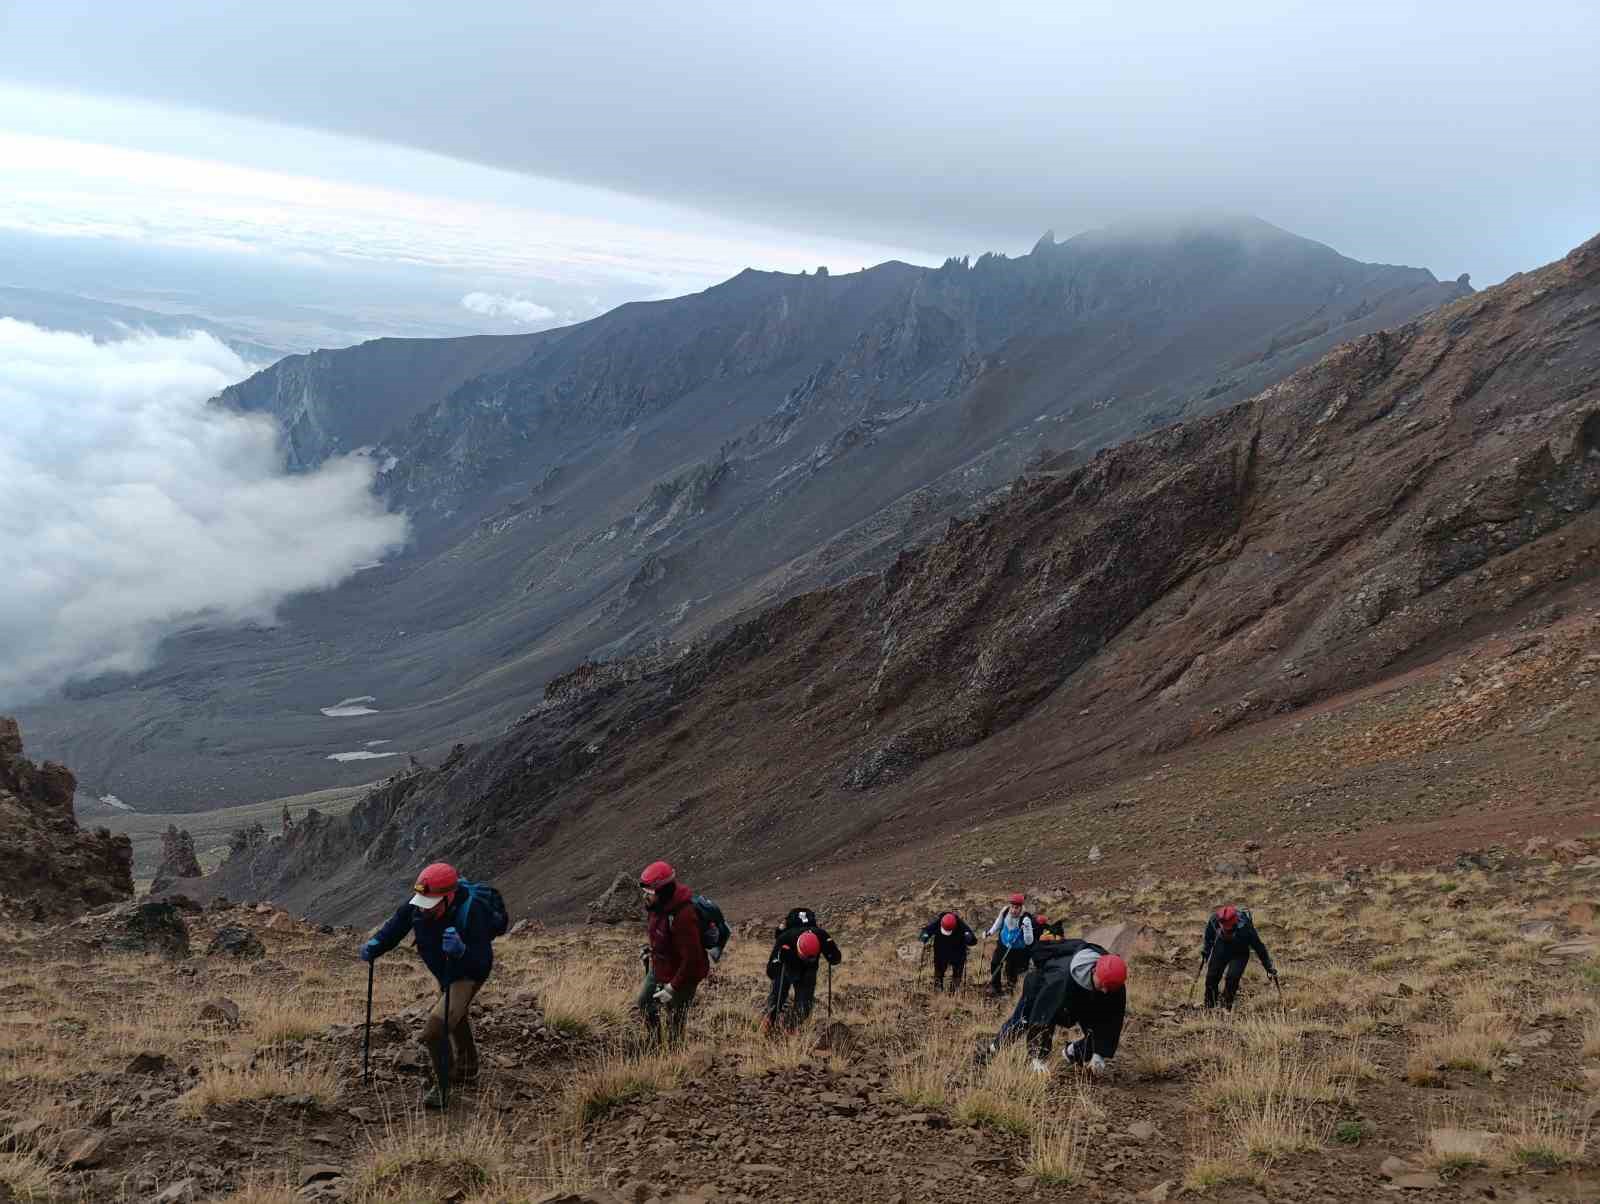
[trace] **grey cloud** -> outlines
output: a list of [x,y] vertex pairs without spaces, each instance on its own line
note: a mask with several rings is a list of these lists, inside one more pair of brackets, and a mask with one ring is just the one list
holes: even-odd
[[1580,0],[1517,5],[1396,3],[1072,4],[939,2],[778,6],[725,3],[447,6],[369,2],[101,5],[90,0],[21,0],[0,32],[0,73],[50,84],[143,95],[443,151],[453,156],[680,201],[772,223],[972,250],[1022,247],[1048,225],[1067,231],[1137,214],[1201,208],[1249,211],[1365,258],[1416,261],[1446,273],[1472,269],[1483,281],[1549,258],[1592,232],[1600,206],[1599,6]]
[[338,461],[313,474],[290,476],[281,471],[272,423],[209,408],[206,399],[251,370],[234,352],[207,334],[179,338],[139,335],[109,343],[0,318],[0,540],[16,566],[0,596],[0,705],[13,705],[55,687],[75,675],[142,668],[161,638],[185,623],[269,621],[277,604],[291,594],[333,585],[405,541],[406,520],[385,512],[370,491],[374,466],[358,457]]

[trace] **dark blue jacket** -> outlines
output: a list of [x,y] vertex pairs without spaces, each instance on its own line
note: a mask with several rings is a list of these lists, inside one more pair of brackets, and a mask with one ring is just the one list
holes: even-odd
[[[489,976],[493,963],[492,939],[490,935],[490,909],[480,901],[472,907],[464,925],[460,917],[468,896],[463,888],[453,904],[444,905],[446,914],[437,920],[409,903],[403,904],[375,935],[377,954],[390,952],[409,934],[415,933],[415,945],[423,961],[441,985],[465,979],[481,983]],[[458,958],[448,958],[441,947],[445,928],[456,927],[466,947],[466,952]]]

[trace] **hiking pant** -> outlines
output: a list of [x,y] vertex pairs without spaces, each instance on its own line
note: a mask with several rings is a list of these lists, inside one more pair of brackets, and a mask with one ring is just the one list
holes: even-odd
[[442,1082],[444,1068],[446,1021],[446,997],[449,1003],[450,1047],[449,1073],[452,1083],[476,1079],[479,1071],[479,1058],[469,1019],[470,1006],[483,983],[464,979],[451,983],[447,997],[443,989],[427,1018],[422,1039],[429,1055],[435,1084]]
[[813,1009],[818,972],[818,966],[814,964],[801,971],[793,971],[780,963],[779,976],[773,980],[769,995],[766,1014],[772,1023],[777,1022],[792,991],[795,1023],[806,1021]]
[[[685,1029],[687,1011],[693,1000],[698,984],[691,984],[681,992],[676,992],[672,1003],[666,1007],[667,1021],[665,1040],[672,1045],[681,1041]],[[661,1021],[661,1006],[653,997],[659,986],[652,971],[647,970],[642,988],[636,1002],[646,1024],[658,1038],[662,1038]]]
[[1205,1008],[1215,1008],[1219,1000],[1218,990],[1219,982],[1226,976],[1219,999],[1224,1008],[1231,1010],[1237,994],[1240,982],[1249,958],[1249,951],[1245,949],[1228,961],[1214,956],[1207,966],[1205,986]]
[[944,990],[944,979],[947,969],[950,974],[949,993],[957,993],[964,977],[966,954],[964,949],[947,962],[942,958],[936,947],[933,958],[933,977],[936,990]]
[[1017,981],[1028,969],[1029,956],[1026,948],[1009,949],[998,941],[991,959],[990,976],[990,990],[997,993],[1001,990],[1001,977],[1003,971],[1005,979],[1005,988],[1008,992],[1015,989]]

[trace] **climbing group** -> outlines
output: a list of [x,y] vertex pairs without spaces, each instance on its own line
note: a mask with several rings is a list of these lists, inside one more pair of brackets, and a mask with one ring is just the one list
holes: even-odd
[[[1012,893],[984,936],[996,940],[986,986],[990,998],[1008,996],[1023,982],[1011,1014],[979,1055],[990,1057],[1010,1042],[1025,1041],[1033,1070],[1046,1073],[1056,1027],[1081,1032],[1060,1049],[1065,1062],[1102,1075],[1117,1054],[1126,1015],[1128,964],[1122,956],[1089,940],[1064,936],[1064,922],[1029,913],[1024,892]],[[423,868],[410,896],[362,947],[360,956],[369,966],[367,1034],[371,1033],[371,964],[410,935],[441,991],[422,1031],[432,1070],[425,1106],[446,1108],[451,1084],[471,1081],[478,1075],[479,1057],[469,1018],[472,1003],[493,969],[493,941],[508,930],[508,913],[501,895],[492,886],[463,879],[451,865],[440,862]],[[679,881],[671,864],[657,860],[642,870],[639,881],[647,942],[639,954],[644,976],[635,1006],[653,1040],[671,1044],[681,1039],[696,992],[722,959],[733,934],[719,906]],[[765,969],[770,985],[763,1013],[764,1029],[784,1032],[804,1023],[814,1010],[820,966],[827,963],[830,1013],[832,970],[844,957],[812,908],[796,907],[776,929]],[[1275,984],[1278,974],[1248,910],[1227,903],[1211,913],[1204,932],[1200,971],[1205,977],[1205,1007],[1232,1009],[1251,952]],[[977,933],[952,909],[934,916],[920,931],[924,959],[931,950],[934,990],[954,993],[962,989],[968,952],[979,943]]]

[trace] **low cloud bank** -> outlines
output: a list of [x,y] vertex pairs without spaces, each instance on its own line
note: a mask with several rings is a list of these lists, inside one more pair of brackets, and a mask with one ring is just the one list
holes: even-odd
[[387,513],[371,491],[374,466],[361,457],[332,461],[313,474],[289,475],[282,470],[271,420],[211,409],[206,400],[252,371],[252,366],[208,334],[179,337],[136,336],[109,343],[0,318],[0,544],[11,567],[0,595],[0,707],[43,695],[73,677],[146,667],[162,637],[197,621],[221,624],[271,620],[278,603],[299,592],[330,587],[404,543],[405,517]]
[[461,305],[468,310],[484,316],[503,318],[521,324],[530,325],[553,321],[557,316],[554,310],[525,298],[482,292],[473,292],[462,297]]

